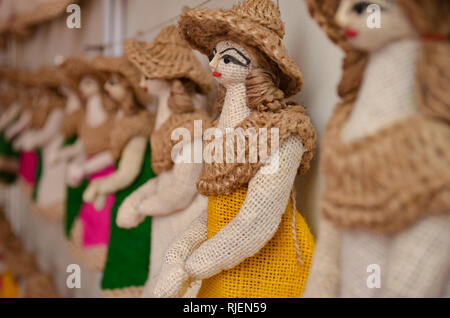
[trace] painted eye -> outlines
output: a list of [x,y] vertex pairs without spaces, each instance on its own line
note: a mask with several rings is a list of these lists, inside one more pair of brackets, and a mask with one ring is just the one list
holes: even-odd
[[356,3],[352,8],[352,10],[356,12],[356,13],[360,15],[364,13],[367,9],[370,4],[371,3],[364,1],[363,1]]
[[208,56],[210,63],[212,61],[217,53],[217,51],[214,47],[212,54]]
[[225,64],[229,64],[231,62],[230,58],[226,57],[223,59],[223,60]]

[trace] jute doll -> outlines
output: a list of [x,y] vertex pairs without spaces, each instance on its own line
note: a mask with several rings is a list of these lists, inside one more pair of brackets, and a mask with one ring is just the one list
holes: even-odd
[[60,81],[58,71],[54,68],[44,66],[35,75],[39,91],[36,104],[33,110],[31,121],[31,129],[28,134],[27,139],[22,142],[22,150],[29,151],[37,150],[38,154],[38,178],[35,183],[33,191],[33,198],[35,201],[32,207],[32,210],[48,221],[61,221],[63,214],[63,207],[65,199],[64,183],[66,166],[60,163],[54,164],[51,160],[52,156],[62,139],[62,133],[61,129],[63,116],[63,110],[65,103],[65,98],[59,91]]
[[20,112],[19,93],[20,91],[17,86],[17,72],[10,70],[3,70],[0,74],[1,78],[0,89],[0,101],[2,109],[2,112],[0,116],[0,181],[6,184],[9,184],[15,181],[18,168],[18,153],[13,149],[12,144],[6,137],[6,132],[8,128],[16,122]]
[[20,153],[19,159],[18,176],[18,183],[25,196],[30,197],[33,191],[38,163],[38,158],[36,150],[26,151],[17,151],[22,148],[22,143],[30,136],[29,132],[31,128],[32,116],[37,99],[38,100],[39,90],[36,86],[37,84],[35,74],[24,71],[17,72],[17,80],[21,87],[19,96],[20,110],[17,121],[16,121],[5,130],[5,138],[11,142],[13,151]]
[[[245,161],[231,161],[223,156],[209,163],[206,159],[197,186],[200,193],[208,196],[208,206],[183,235],[176,240],[167,251],[163,268],[154,293],[160,297],[180,297],[191,281],[203,280],[197,297],[239,298],[268,297],[301,297],[307,277],[314,247],[313,237],[303,217],[299,214],[290,198],[296,174],[308,170],[315,146],[315,131],[302,106],[286,103],[284,99],[300,91],[303,78],[298,67],[288,55],[283,43],[284,27],[278,8],[272,1],[260,0],[246,0],[229,10],[194,9],[184,12],[179,19],[180,32],[191,45],[210,58],[210,67],[219,84],[219,94],[217,100],[221,113],[217,125],[219,131],[253,130],[258,142],[245,137],[247,144],[235,145],[231,149],[237,159],[239,147],[245,147]],[[268,130],[268,134],[279,143],[279,148],[271,142],[264,141],[264,128]],[[251,148],[258,150],[259,160],[254,161],[250,156]],[[272,129],[278,132],[278,138],[272,134]],[[269,152],[264,156],[264,145]]]
[[[103,88],[107,78],[106,74],[96,69],[91,61],[80,58],[73,57],[71,74],[79,83],[79,89],[86,102],[84,118],[78,127],[78,133],[79,139],[83,146],[85,160],[70,162],[67,172],[67,183],[73,187],[80,185],[85,178],[89,182],[104,178],[115,172],[115,162],[111,152],[109,140],[111,131],[113,127],[116,108],[116,103],[107,96]],[[74,222],[70,237],[70,248],[89,270],[102,270],[105,262],[110,233],[111,211],[115,198],[114,194],[109,194],[106,199],[106,203],[102,209],[97,209],[92,203],[84,202]]]
[[[78,137],[78,128],[80,124],[84,119],[84,107],[85,99],[83,98],[79,89],[79,83],[81,79],[80,71],[77,67],[79,59],[68,57],[59,66],[62,78],[60,89],[66,99],[62,129],[64,138],[54,153],[53,162],[65,162],[68,164],[71,162],[84,162],[85,159],[82,142]],[[64,232],[67,238],[70,239],[71,231],[75,220],[81,208],[82,202],[82,195],[87,186],[87,181],[85,178],[81,183],[73,186],[66,183],[66,197],[64,211]]]
[[[190,222],[198,216],[198,211],[190,208],[205,200],[199,196],[195,186],[201,167],[201,162],[195,163],[191,157],[181,161],[177,159],[183,154],[191,153],[196,143],[194,139],[195,121],[202,125],[197,130],[199,137],[196,144],[201,145],[201,136],[204,129],[210,127],[210,119],[204,108],[206,94],[212,89],[213,79],[201,65],[186,42],[181,39],[175,26],[170,26],[163,29],[151,44],[128,40],[125,45],[125,54],[140,70],[145,77],[141,84],[158,99],[155,129],[150,139],[152,151],[151,166],[158,176],[149,181],[128,197],[120,207],[117,223],[122,227],[129,228],[138,225],[146,215],[152,216],[151,251],[150,274],[142,297],[153,297],[153,287],[163,259],[164,252],[174,237],[185,230]],[[178,128],[189,132],[189,138],[181,140],[171,138],[173,132]],[[196,292],[194,286],[191,292],[193,297]],[[178,145],[178,151],[173,148]]]
[[[315,256],[305,295],[309,297],[430,297],[449,296],[450,251],[450,172],[449,168],[450,156],[450,96],[448,92],[450,81],[449,43],[450,27],[450,2],[443,0],[352,1],[308,1],[312,15],[327,32],[331,39],[343,48],[346,53],[343,77],[338,90],[342,100],[337,106],[326,130],[322,144],[322,169],[325,185],[321,206],[323,214]],[[370,14],[366,11],[368,4],[377,4],[381,9],[382,29],[367,29],[366,22]]]
[[107,72],[109,78],[104,87],[109,96],[119,104],[119,110],[114,120],[110,136],[110,148],[116,163],[116,169],[114,173],[103,179],[91,182],[83,195],[85,201],[93,203],[98,210],[104,207],[108,194],[115,194],[115,201],[111,211],[111,231],[106,261],[101,284],[103,297],[139,297],[148,276],[149,269],[151,220],[149,217],[137,227],[132,229],[119,228],[115,222],[119,208],[125,198],[155,175],[149,163],[151,156],[149,138],[153,129],[154,123],[153,115],[150,111],[151,97],[139,86],[140,78],[140,72],[124,57],[98,57],[93,62],[94,66],[101,71]]

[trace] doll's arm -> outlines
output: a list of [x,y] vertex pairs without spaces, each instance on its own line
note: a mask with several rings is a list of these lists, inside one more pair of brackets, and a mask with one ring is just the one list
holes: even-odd
[[418,298],[441,297],[444,293],[449,284],[450,272],[450,214],[429,217],[420,221],[413,227],[400,233],[394,238],[392,246],[389,252],[388,259],[387,268],[381,268],[381,277],[385,276],[386,280],[382,279],[381,287],[377,296],[385,298]]
[[20,110],[20,107],[18,103],[16,102],[14,102],[7,111],[0,116],[0,131],[4,131],[14,118],[16,116],[17,116]]
[[256,254],[275,234],[281,221],[282,216],[286,208],[294,181],[304,150],[300,137],[293,135],[287,139],[271,157],[273,163],[279,162],[278,168],[271,171],[271,166],[267,165],[260,169],[249,183],[247,196],[238,214],[229,224],[225,226],[213,237],[204,243],[196,250],[192,254],[186,262],[185,268],[188,275],[194,280],[206,279],[224,270],[233,268],[246,259]]
[[207,229],[207,204],[208,198],[201,196],[196,199],[198,199],[197,206],[203,210],[199,217],[194,220],[186,231],[176,238],[165,253],[164,261],[153,291],[153,295],[160,298],[177,297],[182,297],[188,289],[190,281],[184,269],[184,263],[194,250],[198,248],[202,243],[206,241],[208,236]]
[[94,181],[90,184],[84,193],[83,199],[88,202],[95,202],[98,196],[105,196],[111,193],[113,193],[125,188],[134,182],[134,181],[138,176],[141,170],[147,146],[147,138],[142,136],[143,137],[136,137],[130,140],[124,148],[118,168],[113,174],[105,178]]
[[21,115],[18,121],[11,126],[7,128],[5,135],[6,139],[10,141],[15,137],[29,125],[31,121],[31,112],[27,111]]
[[30,140],[24,145],[28,151],[29,150],[39,147],[49,142],[55,135],[61,127],[63,119],[63,111],[60,109],[56,109],[51,111],[42,130],[36,132]]
[[339,260],[341,241],[341,231],[333,226],[334,225],[326,219],[322,218],[319,224],[319,230],[312,263],[309,274],[305,290],[302,296],[304,298],[334,298],[338,297],[338,293],[340,281],[339,282],[340,275]]
[[[182,210],[191,204],[192,201],[197,193],[196,182],[200,174],[202,167],[201,163],[176,163],[173,168],[169,171],[164,172],[157,177],[161,180],[166,180],[170,179],[170,182],[159,182],[156,192],[144,200],[140,205],[140,210],[143,214],[152,216],[167,215]],[[189,143],[183,147],[184,151],[193,146]],[[193,144],[201,145],[201,143],[195,143]]]
[[114,163],[114,159],[111,154],[110,151],[104,151],[87,160],[85,162],[83,166],[84,175],[87,176],[103,170],[109,166],[113,165]]
[[57,153],[54,158],[55,162],[60,161],[68,161],[80,154],[83,150],[83,144],[81,139],[78,139],[73,145],[60,147]]
[[152,178],[126,198],[121,205],[119,209],[117,217],[116,222],[119,227],[128,229],[133,228],[140,224],[144,220],[146,216],[138,212],[138,207],[144,198],[149,196],[156,191],[157,185],[157,178]]

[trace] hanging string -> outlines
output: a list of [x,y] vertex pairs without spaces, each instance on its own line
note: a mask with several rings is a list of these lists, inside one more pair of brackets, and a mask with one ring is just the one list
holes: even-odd
[[[179,18],[180,14],[176,15],[146,29],[137,31],[134,37],[137,38],[141,38],[145,35],[152,33],[154,31],[159,30],[166,25],[177,20]],[[116,44],[121,43],[126,39],[121,39],[120,41],[98,44],[94,44],[86,45],[84,48],[85,51],[96,51],[103,52],[105,49],[113,47]],[[192,8],[193,9],[199,8],[203,6],[212,1],[213,0],[205,0],[200,3]],[[187,9],[189,7],[184,7]]]

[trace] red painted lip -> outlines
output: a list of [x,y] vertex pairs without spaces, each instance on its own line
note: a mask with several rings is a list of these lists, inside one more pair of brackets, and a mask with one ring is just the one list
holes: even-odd
[[213,72],[213,76],[216,77],[220,77],[222,74],[218,72]]
[[358,36],[358,32],[355,30],[350,28],[346,28],[344,31],[344,35],[348,38],[354,38]]

